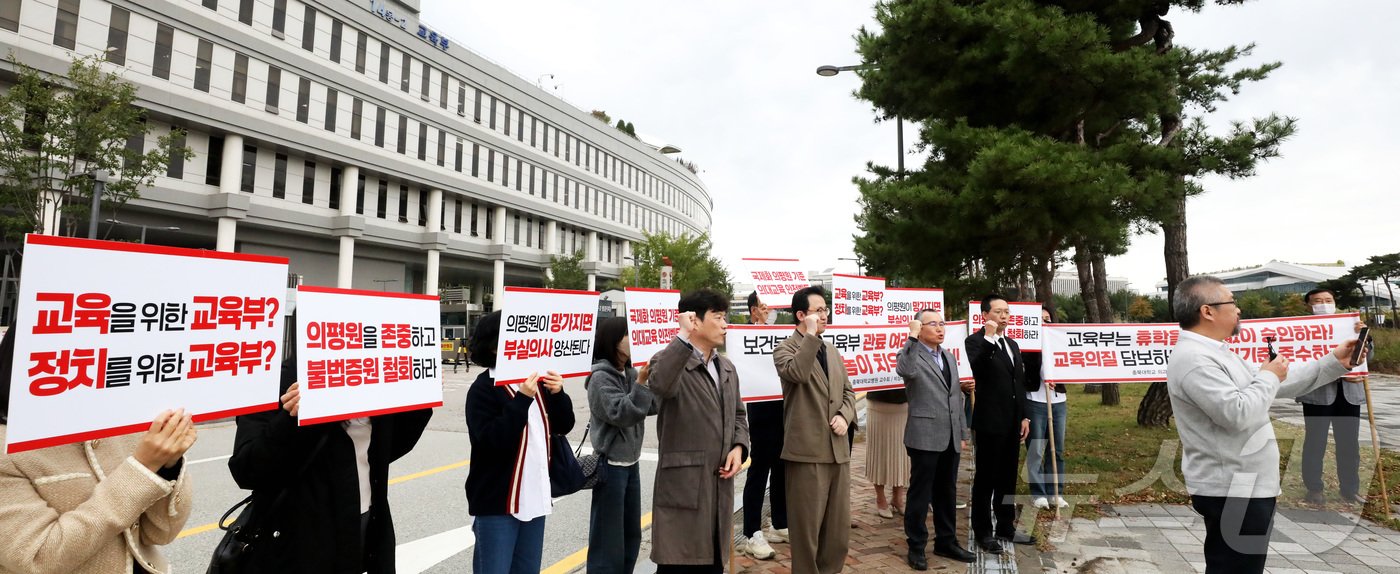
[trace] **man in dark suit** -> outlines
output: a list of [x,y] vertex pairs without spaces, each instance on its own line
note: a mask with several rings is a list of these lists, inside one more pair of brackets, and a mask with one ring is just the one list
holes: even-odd
[[932,310],[923,310],[909,323],[910,338],[897,357],[896,372],[904,381],[909,402],[909,415],[905,430],[904,443],[911,460],[911,479],[904,518],[904,527],[909,547],[907,562],[914,570],[927,570],[928,566],[924,552],[928,537],[925,518],[931,503],[934,517],[935,535],[934,554],[963,562],[974,562],[975,556],[957,543],[955,524],[955,504],[958,463],[968,435],[956,357],[942,346],[945,336],[945,324],[942,315]]
[[[965,347],[974,378],[973,428],[977,439],[975,456],[976,464],[971,505],[972,526],[979,548],[993,554],[1001,554],[1002,547],[995,538],[1002,538],[1016,544],[1033,544],[1035,538],[1015,530],[1015,510],[1014,501],[1020,445],[1027,437],[1029,430],[1024,384],[1025,370],[1018,344],[1004,335],[1009,314],[1009,302],[1000,295],[990,294],[981,301],[981,310],[985,320],[985,327],[966,338]],[[994,532],[990,512],[995,509],[996,527]]]

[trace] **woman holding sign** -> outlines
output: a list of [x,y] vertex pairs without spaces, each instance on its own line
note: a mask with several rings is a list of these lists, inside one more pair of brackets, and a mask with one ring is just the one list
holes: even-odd
[[[146,433],[45,448],[11,455],[0,454],[0,530],[8,540],[0,548],[0,573],[110,574],[124,572],[166,574],[172,569],[157,547],[172,542],[186,523],[191,507],[190,483],[184,472],[184,454],[197,439],[191,415],[181,412],[164,411]],[[10,330],[0,344],[0,443],[6,431],[14,331]]]
[[469,512],[474,518],[472,526],[475,539],[473,572],[477,574],[518,574],[539,572],[542,556],[545,520],[552,508],[549,471],[550,436],[567,434],[576,423],[571,400],[562,390],[563,379],[553,371],[545,375],[531,374],[523,383],[498,386],[494,377],[502,313],[496,311],[481,318],[472,337],[470,353],[473,361],[487,368],[470,387],[466,400],[466,420],[470,438],[472,458],[466,485]]

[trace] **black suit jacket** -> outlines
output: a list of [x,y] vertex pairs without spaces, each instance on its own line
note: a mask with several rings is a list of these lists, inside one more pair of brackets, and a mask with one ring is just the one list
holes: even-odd
[[985,338],[985,327],[971,334],[965,341],[965,347],[976,385],[974,395],[973,414],[971,428],[978,433],[985,435],[1020,435],[1021,420],[1027,418],[1028,409],[1026,405],[1025,368],[1019,347],[1013,339],[1006,338],[1013,360]]

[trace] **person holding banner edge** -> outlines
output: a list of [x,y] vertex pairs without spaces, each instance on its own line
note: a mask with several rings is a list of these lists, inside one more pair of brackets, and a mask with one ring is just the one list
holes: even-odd
[[652,562],[658,565],[657,573],[721,573],[731,552],[734,481],[750,448],[746,413],[741,401],[737,374],[732,363],[716,349],[725,342],[729,301],[725,296],[708,288],[682,294],[678,306],[678,335],[650,360],[648,384],[659,403],[657,424],[659,460],[653,495]]
[[797,329],[774,350],[773,359],[781,382],[785,403],[785,433],[783,454],[788,499],[804,502],[789,508],[790,542],[793,574],[831,574],[842,570],[848,552],[850,531],[850,445],[847,434],[855,417],[854,393],[839,351],[822,337],[829,315],[824,289],[812,285],[793,294],[791,309],[797,322]]
[[627,319],[620,317],[602,318],[598,324],[591,372],[585,383],[591,417],[592,445],[595,451],[602,454],[602,467],[597,471],[606,473],[606,481],[593,489],[591,501],[586,571],[603,574],[630,573],[635,569],[641,542],[641,496],[639,463],[645,431],[646,417],[657,414],[657,401],[647,385],[649,369],[644,367],[640,373],[632,366],[631,349]]
[[1180,283],[1173,298],[1173,312],[1179,321],[1182,333],[1168,361],[1168,390],[1183,451],[1182,470],[1193,507],[1203,518],[1206,528],[1204,552],[1206,574],[1265,572],[1276,501],[1280,492],[1279,453],[1269,413],[1274,398],[1298,396],[1339,378],[1354,366],[1351,362],[1356,340],[1346,341],[1321,359],[1293,366],[1283,354],[1262,365],[1252,365],[1230,349],[1228,339],[1240,332],[1240,311],[1231,290],[1218,277],[1194,276]]
[[[1295,398],[1302,405],[1305,424],[1305,434],[1303,450],[1302,474],[1307,493],[1304,500],[1313,504],[1325,504],[1326,500],[1323,490],[1323,468],[1329,428],[1330,426],[1336,443],[1335,457],[1341,500],[1349,504],[1363,504],[1367,501],[1360,491],[1359,466],[1360,462],[1359,435],[1361,408],[1366,402],[1365,386],[1356,384],[1360,379],[1345,377]],[[1336,312],[1335,297],[1330,290],[1319,288],[1308,292],[1302,297],[1314,315],[1328,315]],[[1358,332],[1365,324],[1359,320],[1355,327]]]
[[[787,542],[788,534],[784,465],[781,456],[783,445],[783,421],[784,401],[779,400],[754,402],[746,404],[749,429],[753,450],[743,493],[743,538],[736,549],[759,559],[770,559],[776,554],[768,542]],[[772,312],[754,290],[748,297],[749,323],[755,325],[766,325]],[[765,493],[769,496],[771,527],[766,533],[762,527],[762,512]]]
[[[1052,382],[1043,380],[1042,363],[1042,353],[1028,353],[1024,359],[1026,370],[1026,394],[1030,427],[1026,445],[1026,462],[1027,474],[1033,505],[1040,509],[1048,509],[1053,504],[1060,508],[1068,507],[1069,503],[1063,498],[1065,469],[1063,456],[1067,409],[1067,397],[1064,391]],[[1042,308],[1042,325],[1053,323],[1053,316],[1049,308]],[[1046,450],[1053,451],[1053,461],[1047,454]]]
[[970,433],[964,414],[957,361],[953,354],[942,347],[945,337],[945,323],[940,313],[925,308],[909,323],[910,339],[896,357],[896,372],[904,381],[909,400],[909,417],[903,440],[912,464],[904,525],[908,546],[907,564],[915,570],[928,570],[928,564],[924,553],[928,538],[925,518],[930,506],[933,510],[935,531],[934,554],[962,562],[973,562],[976,557],[957,542],[955,501],[958,464]]
[[[1003,549],[997,538],[1005,539],[1014,544],[1033,544],[1036,538],[1015,530],[1016,513],[1014,503],[1020,447],[1029,434],[1029,410],[1024,387],[1025,367],[1018,343],[1005,335],[1009,315],[1009,302],[1002,295],[990,294],[981,300],[981,310],[985,319],[984,327],[966,337],[965,347],[974,378],[973,388],[975,408],[971,425],[976,434],[974,482],[971,497],[972,526],[979,547],[988,553],[1001,554]],[[992,521],[993,509],[996,517],[995,532]]]

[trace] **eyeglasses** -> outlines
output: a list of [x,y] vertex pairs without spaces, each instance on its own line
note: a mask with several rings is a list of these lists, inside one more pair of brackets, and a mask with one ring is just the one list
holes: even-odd
[[810,314],[815,314],[824,316],[829,315],[830,312],[828,308],[822,307],[823,308],[810,309],[805,313]]
[[1236,301],[1231,300],[1229,301],[1218,302],[1212,303],[1208,303],[1204,305],[1213,307],[1223,305],[1236,305]]
[[923,322],[922,325],[927,326],[945,327],[947,322],[941,321],[931,321],[929,322]]

